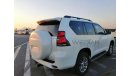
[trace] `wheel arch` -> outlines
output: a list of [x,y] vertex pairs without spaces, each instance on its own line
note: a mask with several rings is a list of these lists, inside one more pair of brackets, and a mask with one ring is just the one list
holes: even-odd
[[76,63],[78,59],[79,54],[82,52],[84,52],[88,54],[89,56],[89,60],[91,57],[91,49],[89,48],[83,48],[78,52],[75,64],[76,67]]
[[91,59],[91,49],[89,48],[83,48],[78,52],[77,56],[76,61],[80,52],[84,52],[88,54]]

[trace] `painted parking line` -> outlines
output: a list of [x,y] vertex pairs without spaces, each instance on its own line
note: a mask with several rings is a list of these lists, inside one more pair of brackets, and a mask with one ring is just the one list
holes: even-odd
[[24,76],[31,76],[31,71],[30,68],[31,70],[30,63],[30,48],[28,44],[27,43],[26,56],[25,61],[24,72]]
[[31,72],[30,67],[24,74],[24,76],[31,76]]
[[17,48],[21,46],[26,44],[27,43],[29,42],[24,42],[26,43],[23,43],[19,45],[14,47],[15,48]]
[[22,46],[19,46],[16,50],[14,54],[14,60],[15,60],[18,54],[20,49],[21,49]]
[[54,76],[54,75],[51,70],[51,69],[45,66],[44,65],[44,69],[46,76]]
[[95,63],[101,67],[105,69],[106,67],[107,69],[107,66],[99,62],[95,61],[94,63]]

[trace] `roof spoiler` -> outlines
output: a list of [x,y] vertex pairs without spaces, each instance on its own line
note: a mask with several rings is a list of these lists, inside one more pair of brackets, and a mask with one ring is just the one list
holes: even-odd
[[72,16],[65,15],[64,18],[74,18],[81,19],[89,21],[93,22],[91,21],[93,20],[81,18]]

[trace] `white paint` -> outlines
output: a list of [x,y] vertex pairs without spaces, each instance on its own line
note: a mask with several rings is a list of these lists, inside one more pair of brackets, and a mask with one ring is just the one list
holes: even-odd
[[[67,40],[71,45],[72,46],[57,46],[57,40],[58,40],[56,36],[49,36],[51,35],[47,31],[43,29],[43,26],[38,27],[35,31],[32,32],[29,39],[29,43],[31,47],[31,53],[32,59],[43,65],[53,69],[56,69],[50,66],[55,65],[57,66],[59,70],[70,68],[75,65],[77,58],[79,54],[78,53],[82,50],[80,49],[89,48],[91,52],[91,57],[92,57],[104,51],[104,50],[108,51],[110,43],[111,40],[115,40],[114,39],[111,34],[107,35],[76,35],[72,29],[70,28],[69,24],[71,20],[76,21],[81,21],[93,23],[93,22],[87,20],[74,18],[62,18],[61,22],[60,23],[58,31],[65,31],[65,36]],[[43,60],[42,59],[46,58],[47,57],[51,60],[56,62],[54,63],[50,63]],[[98,64],[101,66],[105,68],[107,68],[101,64]]]
[[19,45],[14,47],[15,48],[17,48],[29,42],[24,42],[26,43],[23,43]]
[[29,61],[25,61],[25,69],[29,63]]
[[31,74],[30,67],[24,74],[24,76],[31,76]]
[[24,76],[31,76],[31,74],[30,67],[31,69],[29,62],[30,64],[30,53],[28,44],[27,45],[26,56],[25,63],[24,71],[25,69],[29,63],[29,68],[26,72],[25,70],[24,72]]
[[103,68],[107,68],[108,67],[103,64],[99,62],[95,62],[97,61],[93,62],[95,63]]
[[18,56],[19,51],[22,46],[19,46],[16,50],[14,54],[14,59],[15,61],[17,54]]

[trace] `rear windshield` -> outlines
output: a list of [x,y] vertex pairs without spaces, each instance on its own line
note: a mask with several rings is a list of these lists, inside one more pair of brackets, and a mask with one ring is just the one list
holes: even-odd
[[60,23],[60,21],[56,20],[45,20],[41,21],[36,22],[40,25],[59,25]]
[[60,23],[60,21],[56,20],[44,20],[42,21],[36,22],[40,25],[36,28],[42,30],[47,31],[51,34],[49,35],[56,36],[57,34]]

